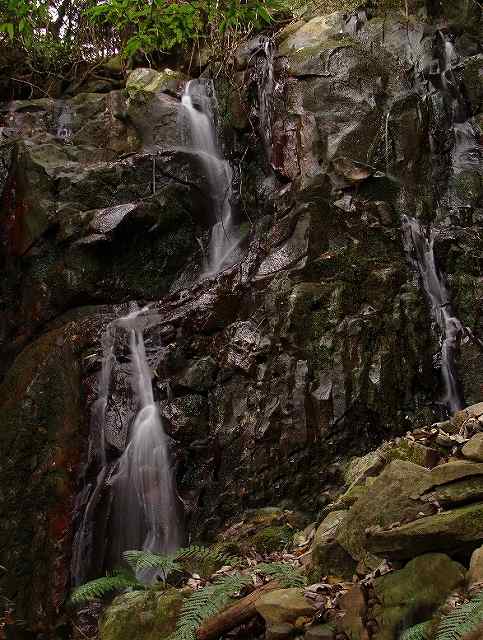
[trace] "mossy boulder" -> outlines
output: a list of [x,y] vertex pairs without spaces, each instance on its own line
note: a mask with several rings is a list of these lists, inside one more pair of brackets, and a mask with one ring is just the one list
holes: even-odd
[[174,71],[168,68],[161,71],[157,71],[150,68],[139,68],[132,71],[129,75],[126,81],[126,91],[131,99],[140,97],[140,94],[157,94],[163,92],[172,92],[176,93],[181,83],[187,80],[187,77],[179,71]]
[[337,531],[336,539],[355,559],[363,560],[366,555],[366,529],[378,525],[382,527],[398,522],[413,520],[421,510],[423,503],[412,498],[412,494],[415,483],[420,482],[429,475],[429,471],[422,467],[406,461],[395,460],[391,462],[367,490],[366,494],[357,501],[344,521],[344,526]]
[[462,450],[462,453],[466,458],[480,462],[483,462],[483,433],[477,433],[466,443]]
[[118,596],[106,610],[99,623],[100,640],[159,640],[167,640],[175,630],[177,619],[183,603],[184,595],[179,590],[171,589],[167,591],[150,590],[126,593]]
[[428,619],[438,606],[442,604],[450,593],[464,583],[465,573],[464,567],[443,554],[433,553],[415,558],[402,569],[378,578],[374,581],[374,587],[377,603],[374,607],[372,613],[378,624],[378,629],[373,640],[393,640],[401,630]]
[[218,542],[236,544],[239,550],[243,553],[254,549],[260,553],[269,553],[283,549],[291,545],[296,531],[304,528],[308,521],[303,514],[296,512],[273,507],[267,507],[261,509],[253,510],[246,513],[243,520],[234,524],[218,536]]
[[468,554],[483,542],[483,502],[479,502],[430,516],[424,517],[391,529],[375,529],[367,533],[365,544],[366,548],[377,555],[391,559],[408,559],[420,554],[434,550],[451,554],[464,553]]
[[342,577],[347,579],[351,579],[354,573],[356,566],[356,562],[340,544],[335,539],[338,530],[344,526],[344,521],[347,516],[348,512],[343,510],[330,512],[318,528],[315,534],[311,551],[311,558],[308,568],[309,580],[315,582],[320,580],[325,576],[329,575]]

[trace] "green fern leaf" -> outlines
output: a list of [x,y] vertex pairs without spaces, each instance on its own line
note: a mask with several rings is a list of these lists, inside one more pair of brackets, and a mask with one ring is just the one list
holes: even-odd
[[136,574],[143,571],[151,569],[159,569],[164,575],[166,577],[173,572],[182,570],[181,565],[176,560],[175,554],[165,556],[146,551],[137,551],[133,550],[124,552],[123,556],[129,565]]
[[483,622],[483,591],[475,596],[468,602],[456,608],[441,619],[436,633],[435,640],[458,640],[463,639],[464,635],[473,631]]
[[290,564],[279,562],[274,563],[261,563],[256,566],[255,570],[279,582],[283,588],[298,587],[302,587],[306,585],[306,577],[301,574],[300,570],[294,567]]
[[196,640],[196,631],[205,619],[217,614],[225,605],[229,603],[233,596],[245,586],[251,582],[251,576],[237,574],[221,577],[214,583],[192,593],[183,605],[177,625],[176,630],[170,640]]
[[223,566],[229,565],[231,566],[240,563],[240,558],[228,555],[221,549],[216,546],[210,547],[206,547],[193,545],[187,548],[183,548],[178,550],[175,555],[176,561],[180,563],[186,571],[193,573],[197,573],[203,577],[208,577]]
[[404,631],[400,637],[400,640],[427,640],[427,632],[430,626],[430,621],[426,621],[415,625]]
[[123,590],[129,588],[139,589],[144,589],[143,585],[138,582],[136,578],[132,574],[124,572],[119,572],[114,574],[105,576],[88,582],[76,588],[72,593],[70,599],[71,604],[77,605],[94,599],[101,598],[107,593],[118,590]]

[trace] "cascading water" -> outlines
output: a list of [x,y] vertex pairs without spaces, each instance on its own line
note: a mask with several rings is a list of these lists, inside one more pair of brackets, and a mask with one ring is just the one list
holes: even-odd
[[[111,564],[118,563],[124,550],[141,549],[162,553],[170,553],[182,544],[182,529],[179,503],[172,469],[170,464],[167,439],[153,393],[150,368],[143,336],[144,329],[157,323],[158,317],[144,309],[137,309],[109,324],[102,338],[103,356],[98,398],[93,405],[91,431],[99,433],[99,446],[100,470],[97,475],[95,486],[85,507],[82,522],[76,537],[72,564],[74,581],[78,584],[84,580],[85,565],[89,565],[93,547],[93,529],[94,513],[99,504],[101,495],[107,485],[111,487],[112,501],[109,543]],[[114,465],[107,460],[106,445],[106,419],[113,368],[117,363],[115,352],[116,340],[128,335],[130,387],[136,403],[136,413],[128,432],[128,442],[122,455]],[[150,580],[151,575],[144,575],[139,578]]]
[[441,370],[445,391],[444,401],[452,413],[462,408],[463,402],[459,388],[456,372],[455,357],[458,344],[464,333],[464,328],[452,309],[448,291],[444,282],[442,274],[438,270],[434,253],[435,229],[430,229],[428,237],[420,223],[415,219],[403,215],[402,222],[404,246],[414,268],[420,275],[423,288],[430,305],[431,315],[439,330],[441,345]]
[[[432,63],[433,88],[428,91],[427,82],[422,82],[419,88],[423,97],[429,105],[429,145],[433,167],[433,182],[435,186],[436,218],[441,221],[442,227],[457,223],[468,208],[468,204],[455,186],[458,176],[467,171],[477,171],[481,165],[479,142],[479,130],[470,111],[458,79],[459,59],[451,40],[445,33],[438,31],[435,37],[435,48],[438,59]],[[462,408],[464,404],[456,368],[456,357],[459,345],[463,338],[471,337],[471,331],[462,324],[453,311],[445,276],[438,267],[435,257],[435,248],[440,232],[438,228],[430,225],[426,228],[417,220],[405,214],[402,218],[403,243],[413,267],[420,275],[421,281],[440,340],[440,365],[444,388],[444,402],[451,413]],[[389,111],[386,122],[386,160],[389,156]],[[388,161],[387,174],[391,168]]]
[[221,157],[217,147],[215,134],[214,113],[216,106],[216,100],[212,81],[206,80],[191,80],[186,85],[182,99],[182,103],[188,126],[188,135],[185,143],[198,153],[207,178],[214,209],[215,223],[212,227],[208,251],[208,259],[204,270],[206,275],[213,275],[235,263],[238,258],[238,251],[241,239],[240,235],[234,223],[230,200],[232,195],[232,171],[228,162]]
[[142,549],[165,553],[172,552],[181,545],[181,528],[177,512],[176,491],[168,454],[167,440],[153,393],[150,370],[147,358],[142,329],[138,321],[143,311],[136,310],[127,316],[116,321],[116,326],[128,332],[131,363],[132,389],[137,400],[138,412],[131,428],[129,442],[119,461],[117,472],[109,481],[113,488],[115,516],[118,520],[117,529],[119,553],[127,549]]

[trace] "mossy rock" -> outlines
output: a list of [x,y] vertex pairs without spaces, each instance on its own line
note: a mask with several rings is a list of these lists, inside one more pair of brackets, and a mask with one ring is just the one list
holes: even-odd
[[337,532],[336,539],[356,560],[363,560],[369,550],[378,555],[376,550],[367,548],[366,529],[377,526],[385,527],[397,522],[413,520],[424,506],[422,502],[412,497],[415,485],[428,477],[430,472],[422,467],[405,461],[395,460],[389,464],[381,474],[368,489],[365,495],[358,500],[350,510],[342,528]]
[[374,582],[374,586],[377,602],[372,612],[379,626],[373,640],[393,640],[401,629],[410,627],[414,624],[428,619],[436,608],[443,603],[448,595],[455,589],[464,583],[465,573],[464,567],[443,554],[434,553],[417,557],[407,564],[402,570],[393,572],[378,578]]
[[307,524],[307,520],[303,514],[275,507],[266,507],[246,513],[243,521],[234,524],[218,536],[217,549],[219,544],[236,544],[241,553],[249,552],[254,549],[261,553],[269,553],[274,551],[281,550],[291,544],[296,531],[304,528]]
[[365,541],[365,547],[371,552],[390,559],[408,559],[431,550],[445,552],[453,554],[460,553],[468,554],[483,543],[483,502],[479,502],[430,516],[424,517],[391,529],[375,529],[369,532]]
[[179,71],[174,71],[168,68],[159,72],[152,69],[144,68],[139,68],[132,71],[129,75],[126,82],[126,90],[130,98],[139,98],[141,94],[157,94],[163,92],[172,92],[177,90],[179,83],[184,81],[188,78]]
[[252,546],[260,553],[270,553],[275,551],[279,551],[289,546],[293,542],[294,530],[285,524],[284,526],[279,526],[264,528],[252,538]]
[[182,593],[174,589],[166,591],[146,590],[148,591],[129,592],[118,596],[106,610],[99,624],[100,640],[162,640],[167,640],[174,631],[184,598]]

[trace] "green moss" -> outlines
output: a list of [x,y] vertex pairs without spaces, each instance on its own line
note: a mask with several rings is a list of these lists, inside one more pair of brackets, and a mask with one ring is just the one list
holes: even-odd
[[286,525],[285,526],[273,527],[269,527],[264,529],[255,535],[252,540],[252,545],[259,553],[270,553],[276,551],[280,551],[292,543],[294,532],[292,528]]
[[105,612],[100,622],[100,640],[159,640],[166,640],[175,629],[177,620],[184,598],[182,593],[174,589],[159,592],[152,590],[126,593],[116,598],[111,605]]
[[349,36],[344,35],[339,38],[333,37],[323,41],[317,44],[295,50],[291,50],[289,53],[289,57],[292,62],[300,64],[308,60],[308,59],[320,56],[325,52],[329,52],[336,49],[359,46],[361,44]]

